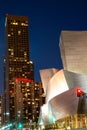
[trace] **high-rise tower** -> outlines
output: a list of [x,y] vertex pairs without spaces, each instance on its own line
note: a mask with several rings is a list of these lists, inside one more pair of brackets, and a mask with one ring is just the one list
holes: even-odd
[[10,120],[13,120],[15,117],[14,112],[15,114],[15,105],[14,101],[15,95],[15,78],[19,78],[26,79],[34,80],[34,70],[33,63],[34,62],[30,61],[30,57],[29,42],[29,36],[28,27],[29,29],[28,17],[26,16],[20,16],[8,15],[7,13],[6,18],[6,24],[5,22],[6,30],[6,40],[7,46],[6,51],[7,49],[6,67],[6,76],[7,86],[9,94],[8,98],[9,104]]

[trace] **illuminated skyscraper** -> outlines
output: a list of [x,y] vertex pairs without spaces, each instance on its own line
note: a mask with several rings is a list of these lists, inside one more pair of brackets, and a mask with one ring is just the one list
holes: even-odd
[[[9,105],[10,119],[11,121],[15,119],[15,108],[16,110],[15,101],[15,83],[15,78],[29,79],[33,81],[34,79],[34,66],[32,61],[30,61],[30,57],[29,40],[29,33],[28,29],[29,29],[28,17],[26,16],[18,16],[8,15],[7,13],[6,18],[6,24],[5,22],[6,30],[6,40],[7,46],[6,51],[7,49],[6,68],[6,79],[7,83],[6,84],[8,89],[9,95],[8,97]],[[21,87],[22,89],[22,86]]]

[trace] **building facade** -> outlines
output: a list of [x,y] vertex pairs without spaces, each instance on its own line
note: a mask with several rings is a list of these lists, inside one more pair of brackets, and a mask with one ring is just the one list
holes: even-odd
[[34,108],[35,106],[35,114],[34,114],[36,122],[38,122],[40,112],[40,108],[44,103],[45,105],[45,96],[42,84],[41,82],[35,82],[34,91],[34,103],[35,101],[34,105],[35,104]]
[[32,61],[30,59],[29,39],[29,28],[28,17],[26,16],[20,16],[8,15],[7,13],[6,18],[6,24],[5,22],[6,30],[6,53],[7,53],[5,58],[4,56],[4,105],[6,104],[4,111],[5,114],[4,121],[7,121],[7,118],[6,113],[8,113],[8,121],[13,122],[14,125],[12,126],[17,127],[18,124],[23,123],[23,127],[28,128],[28,127],[32,127],[33,128],[37,122],[39,117],[40,107],[41,105],[45,103],[45,97],[42,84],[41,82],[35,82],[34,79],[34,65]]
[[[14,100],[15,112],[15,122],[17,122],[17,124],[20,122],[26,125],[27,126],[29,125],[30,121],[34,122],[35,120],[35,116],[34,116],[36,112],[35,113],[34,103],[35,105],[34,98],[34,81],[23,78],[16,78],[15,81],[15,85],[14,89],[15,93],[14,92],[15,96]],[[12,91],[11,92],[12,94]]]
[[[87,128],[87,83],[87,50],[87,31],[62,31],[60,37],[60,49],[63,66],[64,69],[62,69],[58,71],[53,75],[45,86],[46,96],[46,100],[45,104],[41,107],[38,123],[41,129],[42,130],[42,127],[46,126],[46,129],[62,129],[66,130],[71,129],[82,129],[86,130]],[[44,75],[44,76],[42,80],[45,80],[47,75],[45,75],[45,72],[46,70],[42,70]],[[77,91],[77,90],[80,90],[81,94],[80,96],[78,96]],[[48,69],[49,72],[51,70],[49,69]]]
[[0,128],[1,128],[3,120],[3,113],[2,115],[3,111],[3,106],[2,108],[3,104],[2,106],[3,102],[2,104],[3,100],[2,95],[0,95]]
[[[7,13],[6,18],[5,26],[6,28],[6,54],[7,52],[6,57],[6,87],[8,94],[7,99],[9,103],[8,106],[10,107],[6,108],[9,110],[9,119],[12,121],[14,121],[15,117],[15,113],[14,115],[16,109],[15,100],[15,78],[22,78],[34,81],[34,66],[32,61],[30,61],[30,57],[29,40],[29,28],[28,17],[26,16],[18,16],[8,15]],[[21,88],[24,86],[22,83]],[[26,89],[26,85],[25,83],[25,87]]]
[[60,38],[60,48],[61,56],[63,64],[64,69],[69,71],[74,72],[81,74],[87,74],[87,50],[86,52],[87,48],[87,31],[61,31]]
[[[26,128],[30,127],[34,128],[34,127],[37,123],[39,117],[40,107],[41,106],[45,103],[45,97],[43,95],[43,90],[42,83],[40,82],[34,82],[31,80],[30,80],[23,78],[16,78],[15,81],[15,85],[14,89],[15,93],[15,98],[14,102],[16,107],[15,110],[15,123],[16,121],[18,125],[19,122],[24,123],[24,127],[28,127]],[[12,94],[12,91],[11,92]]]

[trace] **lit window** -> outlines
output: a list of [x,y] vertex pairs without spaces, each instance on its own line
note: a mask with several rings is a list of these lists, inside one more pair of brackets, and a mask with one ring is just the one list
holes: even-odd
[[17,22],[13,22],[10,24],[14,25],[18,25],[18,23]]
[[13,54],[15,53],[11,52],[11,56],[15,55]]
[[[28,92],[31,90],[27,89],[27,93]],[[29,96],[29,93],[28,94]]]
[[8,51],[12,51],[14,50],[9,48]]
[[27,81],[26,86],[29,86],[29,82],[28,83]]
[[8,34],[8,38],[9,37],[12,35]]
[[34,102],[31,103],[34,104]]
[[25,97],[27,97],[27,93],[25,93]]
[[22,26],[28,26],[28,24],[26,23],[21,23]]
[[31,60],[30,63],[33,63]]
[[31,104],[31,102],[28,102],[28,104]]
[[16,61],[16,59],[13,60]]
[[25,76],[25,74],[22,74],[22,76]]
[[28,119],[28,117],[25,118]]
[[26,113],[28,113],[28,110],[26,110]]
[[10,34],[13,35],[13,32]]
[[22,34],[21,33],[21,31],[18,31],[18,35]]
[[28,53],[24,52],[24,56],[28,55],[26,54]]

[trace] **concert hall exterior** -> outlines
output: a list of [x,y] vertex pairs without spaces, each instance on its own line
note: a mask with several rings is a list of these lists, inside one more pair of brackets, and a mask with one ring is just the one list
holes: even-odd
[[[40,70],[40,74],[44,90],[46,96],[46,100],[45,104],[41,107],[40,115],[39,117],[38,124],[42,127],[43,125],[51,130],[51,128],[55,128],[55,129],[59,128],[63,129],[63,128],[67,129],[74,128],[87,128],[87,114],[86,112],[82,112],[78,114],[78,106],[80,97],[77,97],[77,89],[80,88],[85,93],[87,93],[87,31],[62,31],[60,37],[60,48],[61,56],[63,64],[63,69],[59,70],[52,68],[48,69]],[[84,100],[86,101],[86,97]],[[86,109],[85,107],[84,105],[84,109]]]

